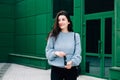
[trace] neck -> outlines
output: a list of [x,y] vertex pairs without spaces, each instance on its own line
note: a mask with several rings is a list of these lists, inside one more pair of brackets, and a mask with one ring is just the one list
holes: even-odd
[[62,30],[61,32],[62,32],[66,33],[70,31],[66,30]]

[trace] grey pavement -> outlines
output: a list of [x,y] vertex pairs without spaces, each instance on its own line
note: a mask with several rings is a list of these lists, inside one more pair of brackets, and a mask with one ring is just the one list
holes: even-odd
[[[16,64],[12,64],[8,66],[10,67],[6,70],[8,71],[4,71],[6,72],[2,74],[4,76],[1,77],[0,75],[0,80],[50,80],[50,69],[46,70],[35,68],[25,66]],[[106,79],[102,79],[89,76],[84,75],[80,75],[77,80],[104,80]],[[5,64],[6,63],[0,63],[0,71],[1,69]]]

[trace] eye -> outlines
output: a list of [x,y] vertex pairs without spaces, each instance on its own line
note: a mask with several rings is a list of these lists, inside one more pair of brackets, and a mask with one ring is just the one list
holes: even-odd
[[62,21],[65,21],[64,17],[63,19],[62,17]]

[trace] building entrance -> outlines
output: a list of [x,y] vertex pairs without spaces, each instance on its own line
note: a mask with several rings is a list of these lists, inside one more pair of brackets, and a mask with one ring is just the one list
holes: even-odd
[[88,74],[97,76],[102,77],[108,77],[109,71],[109,69],[112,65],[112,34],[113,30],[112,32],[113,24],[113,12],[111,11],[107,11],[109,12],[104,12],[91,14],[85,15],[85,23],[86,25],[84,30],[85,30],[86,37],[85,38],[86,53],[85,57],[86,67],[86,73],[88,73]]
[[100,77],[108,77],[109,71],[109,69],[112,65],[112,57],[113,53],[112,51],[113,35],[113,30],[114,24],[113,26],[114,16],[114,0],[110,0],[109,2],[104,0],[84,0],[84,17],[85,29],[83,29],[83,30],[85,34],[85,38],[84,36],[85,42],[84,41],[85,47],[85,56],[86,70],[85,70],[87,75],[88,74]]

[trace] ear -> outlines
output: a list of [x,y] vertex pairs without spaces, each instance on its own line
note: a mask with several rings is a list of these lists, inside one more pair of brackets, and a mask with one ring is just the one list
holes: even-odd
[[70,22],[67,23],[70,24]]

